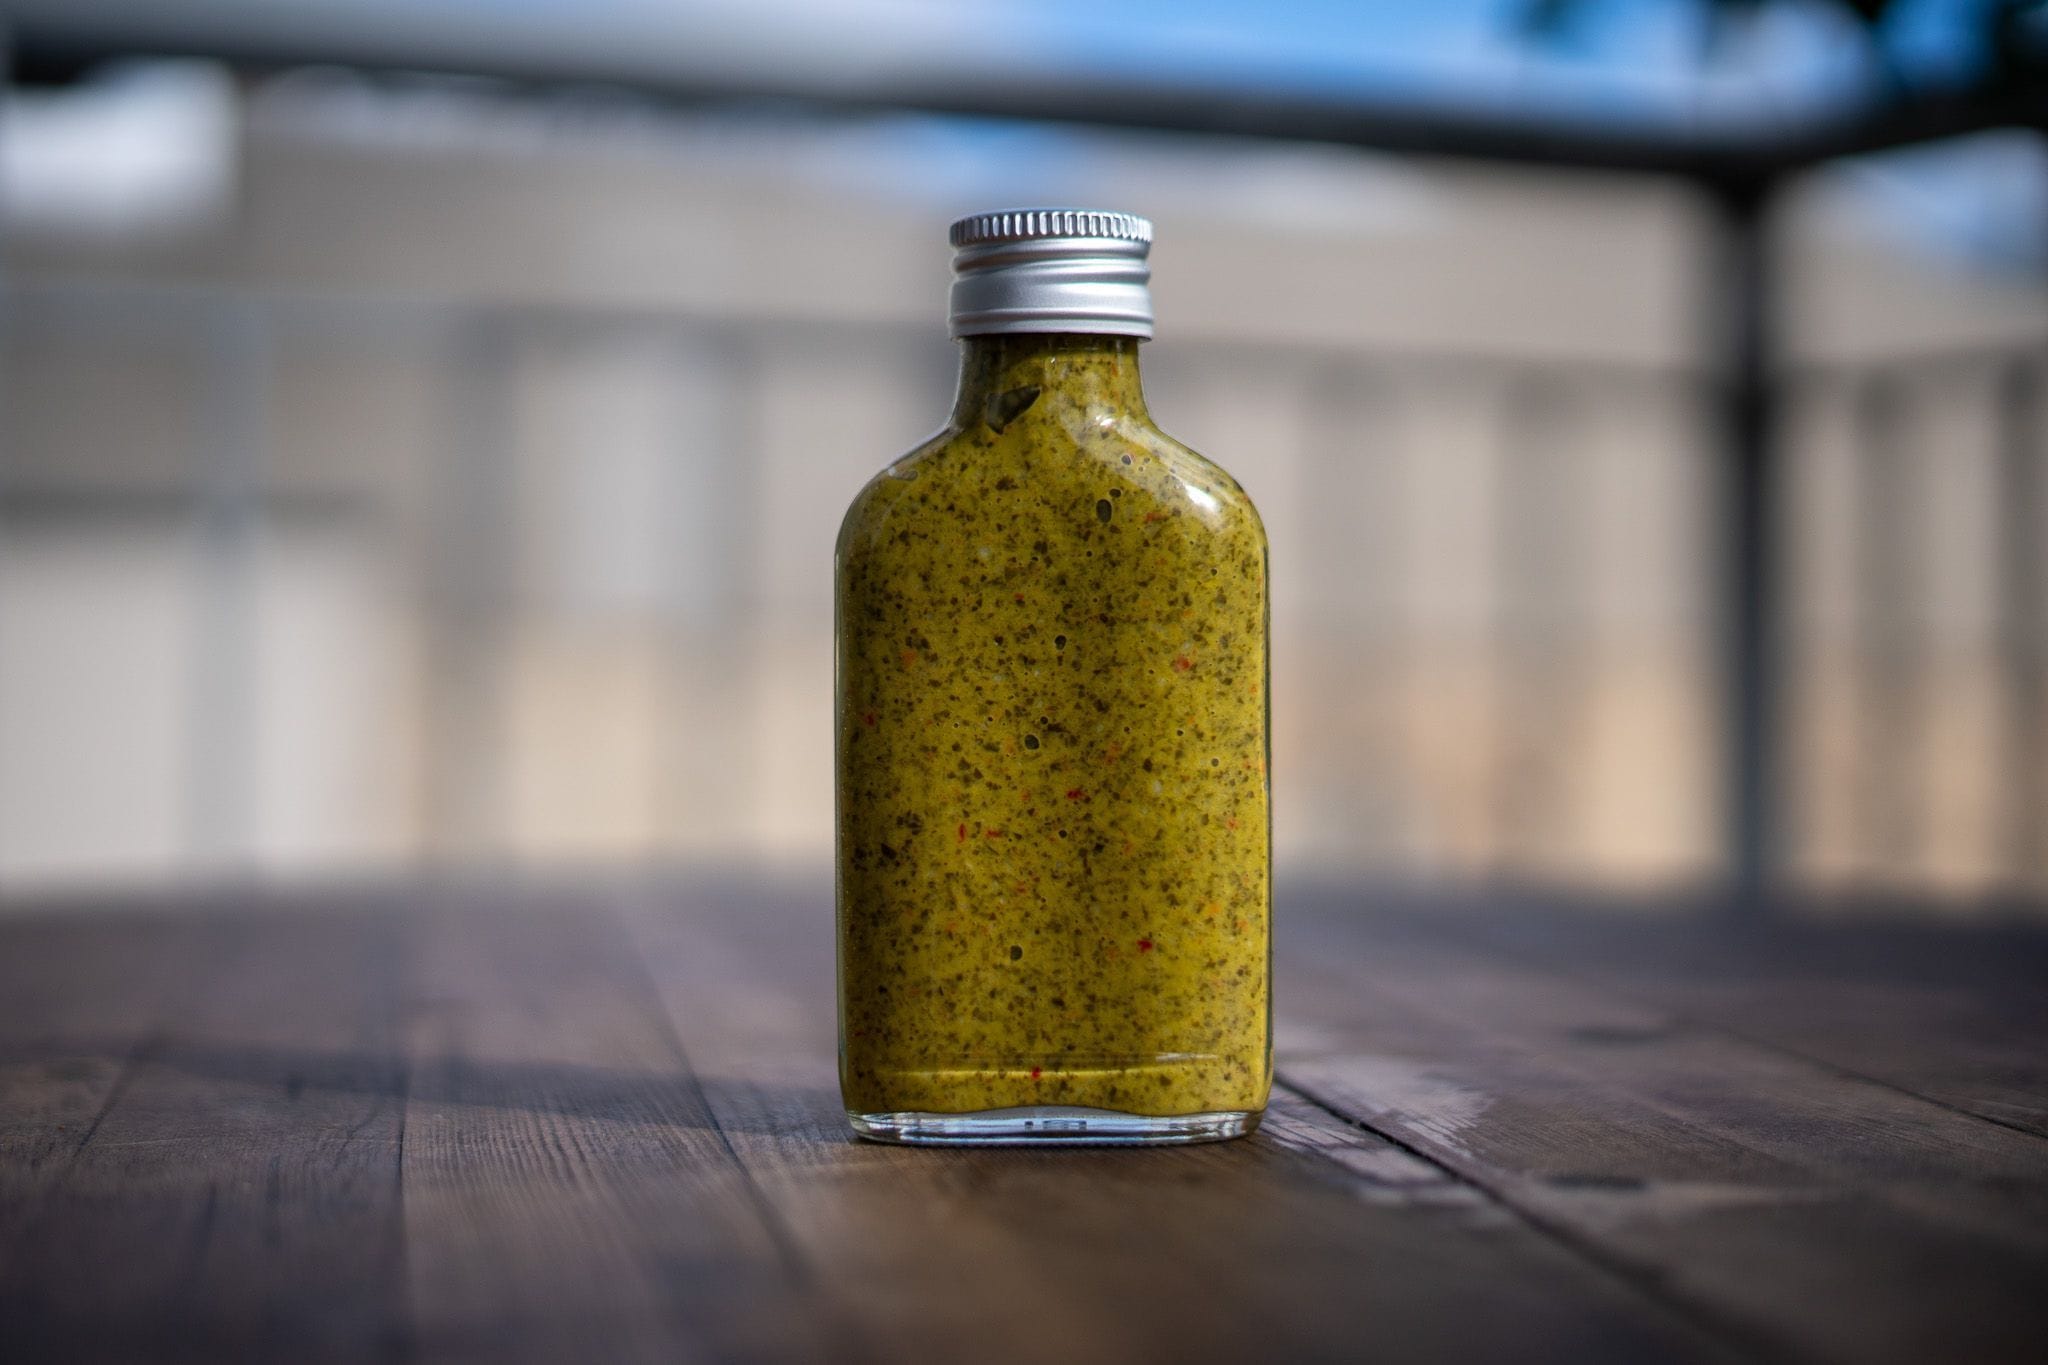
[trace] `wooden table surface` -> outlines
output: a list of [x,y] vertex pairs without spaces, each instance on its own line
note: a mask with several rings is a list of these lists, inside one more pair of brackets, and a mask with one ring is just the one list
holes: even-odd
[[1661,919],[1478,896],[1460,906],[1386,894],[1299,891],[1282,897],[1278,977],[1280,1084],[1263,1133],[1239,1144],[1152,1150],[903,1150],[853,1142],[840,1114],[833,1067],[830,903],[821,892],[734,883],[553,889],[474,886],[22,908],[0,920],[0,1359],[858,1360],[2048,1360],[2048,931],[1845,922],[1733,933],[1669,907]]

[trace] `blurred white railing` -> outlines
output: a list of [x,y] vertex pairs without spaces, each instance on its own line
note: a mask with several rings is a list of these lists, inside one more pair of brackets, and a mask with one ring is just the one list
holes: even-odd
[[[5,294],[7,445],[0,457],[0,889],[61,880],[382,869],[430,861],[823,858],[830,841],[830,551],[839,511],[864,479],[941,419],[953,375],[947,344],[926,327],[37,280]],[[1148,353],[1148,381],[1161,421],[1236,473],[1263,506],[1275,548],[1276,806],[1282,856],[1296,868],[1640,882],[1708,877],[1718,871],[1710,521],[1716,475],[1700,377],[1666,369],[1258,343],[1163,341]],[[2044,884],[2040,352],[1953,358],[1935,366],[1791,375],[1793,477],[1781,525],[1803,576],[1782,617],[1794,640],[1794,873],[1964,888]]]

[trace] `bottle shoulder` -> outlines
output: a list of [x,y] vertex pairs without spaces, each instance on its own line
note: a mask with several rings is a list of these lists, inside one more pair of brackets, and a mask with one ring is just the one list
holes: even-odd
[[956,429],[949,425],[935,433],[871,476],[855,495],[842,518],[836,547],[843,554],[851,541],[889,515],[906,490],[918,481],[923,473],[922,466],[928,456],[946,447],[956,435]]
[[1040,419],[947,426],[882,470],[857,493],[842,523],[838,544],[841,555],[858,546],[929,534],[941,526],[1078,524],[1083,530],[1120,526],[1181,540],[1212,539],[1265,550],[1266,534],[1257,509],[1241,485],[1218,464],[1169,435],[1141,415],[1122,413],[1062,414],[1055,411]]
[[1221,465],[1147,422],[1133,436],[1134,442],[1142,446],[1162,470],[1180,485],[1188,498],[1207,512],[1211,521],[1228,526],[1264,545],[1267,537],[1262,518],[1250,496],[1234,476]]

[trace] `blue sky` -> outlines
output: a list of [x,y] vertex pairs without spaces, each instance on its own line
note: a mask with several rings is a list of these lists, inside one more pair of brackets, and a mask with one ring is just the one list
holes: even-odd
[[[1008,0],[996,9],[1028,13],[1042,35],[1039,62],[1070,71],[1096,69],[1136,77],[1375,98],[1561,119],[1701,129],[1770,121],[1839,108],[1871,96],[1878,73],[1862,31],[1830,0],[1779,0],[1723,27],[1719,44],[1707,43],[1707,7],[1699,0],[1580,0],[1567,25],[1547,42],[1531,42],[1524,23],[1531,0],[1261,0]],[[1906,0],[1880,37],[1894,62],[1918,80],[1938,84],[1966,76],[1982,63],[1973,20],[1984,0]]]
[[[1566,22],[1545,42],[1531,42],[1526,20],[1536,0],[268,0],[202,0],[204,6],[266,14],[346,14],[362,28],[417,25],[424,15],[483,22],[496,38],[529,32],[547,53],[624,44],[657,60],[710,60],[726,71],[776,71],[801,78],[943,67],[961,78],[1035,71],[1357,97],[1579,120],[1628,120],[1684,128],[1781,119],[1869,97],[1878,74],[1863,30],[1838,0],[1760,0],[1717,27],[1708,0],[1572,0]],[[1993,0],[1896,0],[1880,39],[1895,65],[1923,83],[1953,82],[1981,66],[1979,17]],[[31,0],[36,4],[101,3],[105,0]]]
[[[981,9],[1028,15],[1038,38],[1028,59],[1046,69],[1231,87],[1359,97],[1522,118],[1700,133],[1776,128],[1788,121],[1840,112],[1877,97],[1881,73],[1868,35],[1830,0],[1778,0],[1725,27],[1710,44],[1702,0],[1580,0],[1567,27],[1547,42],[1531,42],[1523,23],[1530,0],[1261,0],[1002,0]],[[1852,214],[1867,219],[1874,231],[1977,270],[2034,274],[2048,271],[2048,148],[2023,134],[1994,134],[1848,162],[1831,173]],[[1876,38],[1895,71],[1917,87],[1934,88],[1972,78],[1985,62],[1979,18],[1988,0],[1902,0]],[[1030,155],[1031,131],[990,127],[960,135],[1001,140],[1008,158]],[[1071,134],[1047,130],[1042,155],[1060,157]]]
[[[1262,90],[1472,112],[1518,121],[1653,128],[1677,135],[1770,131],[1874,98],[1880,78],[1867,36],[1833,0],[1767,0],[1708,40],[1706,0],[1578,0],[1563,31],[1539,43],[1525,29],[1530,0],[186,0],[179,12],[217,24],[269,22],[496,46],[537,61],[590,59],[663,74],[711,70],[731,80],[828,87],[861,80],[1002,79],[1037,73],[1228,90]],[[1982,270],[2048,272],[2048,156],[2039,139],[2008,134],[1862,160],[1837,175],[1877,229]],[[1012,174],[1086,164],[1089,136],[1072,129],[959,119],[896,119],[887,137],[856,126],[837,156],[840,174],[887,175],[891,165],[909,166],[927,187],[940,180],[966,193],[993,161]],[[1975,38],[1987,0],[1899,0],[1880,42],[1910,82],[1933,87],[1967,78],[1984,60]],[[1396,163],[1381,168],[1382,197],[1396,215],[1414,212]],[[1291,203],[1317,178],[1304,149],[1287,183]],[[114,9],[148,0],[14,0],[63,10],[68,5]],[[1363,210],[1349,200],[1327,209],[1352,216]],[[2048,0],[2035,10],[2048,29]]]

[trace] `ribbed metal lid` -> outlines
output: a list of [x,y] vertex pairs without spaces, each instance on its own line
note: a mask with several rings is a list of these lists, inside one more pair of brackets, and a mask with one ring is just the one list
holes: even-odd
[[1081,209],[1018,209],[970,215],[951,224],[955,277],[951,293],[951,331],[954,336],[1018,333],[1078,332],[1151,337],[1153,328],[1147,260],[1153,229],[1148,219],[1128,213]]
[[978,213],[953,222],[949,231],[949,243],[956,248],[998,241],[1017,241],[1067,237],[1108,238],[1149,244],[1152,240],[1152,225],[1148,219],[1129,213],[1074,209],[1032,209]]

